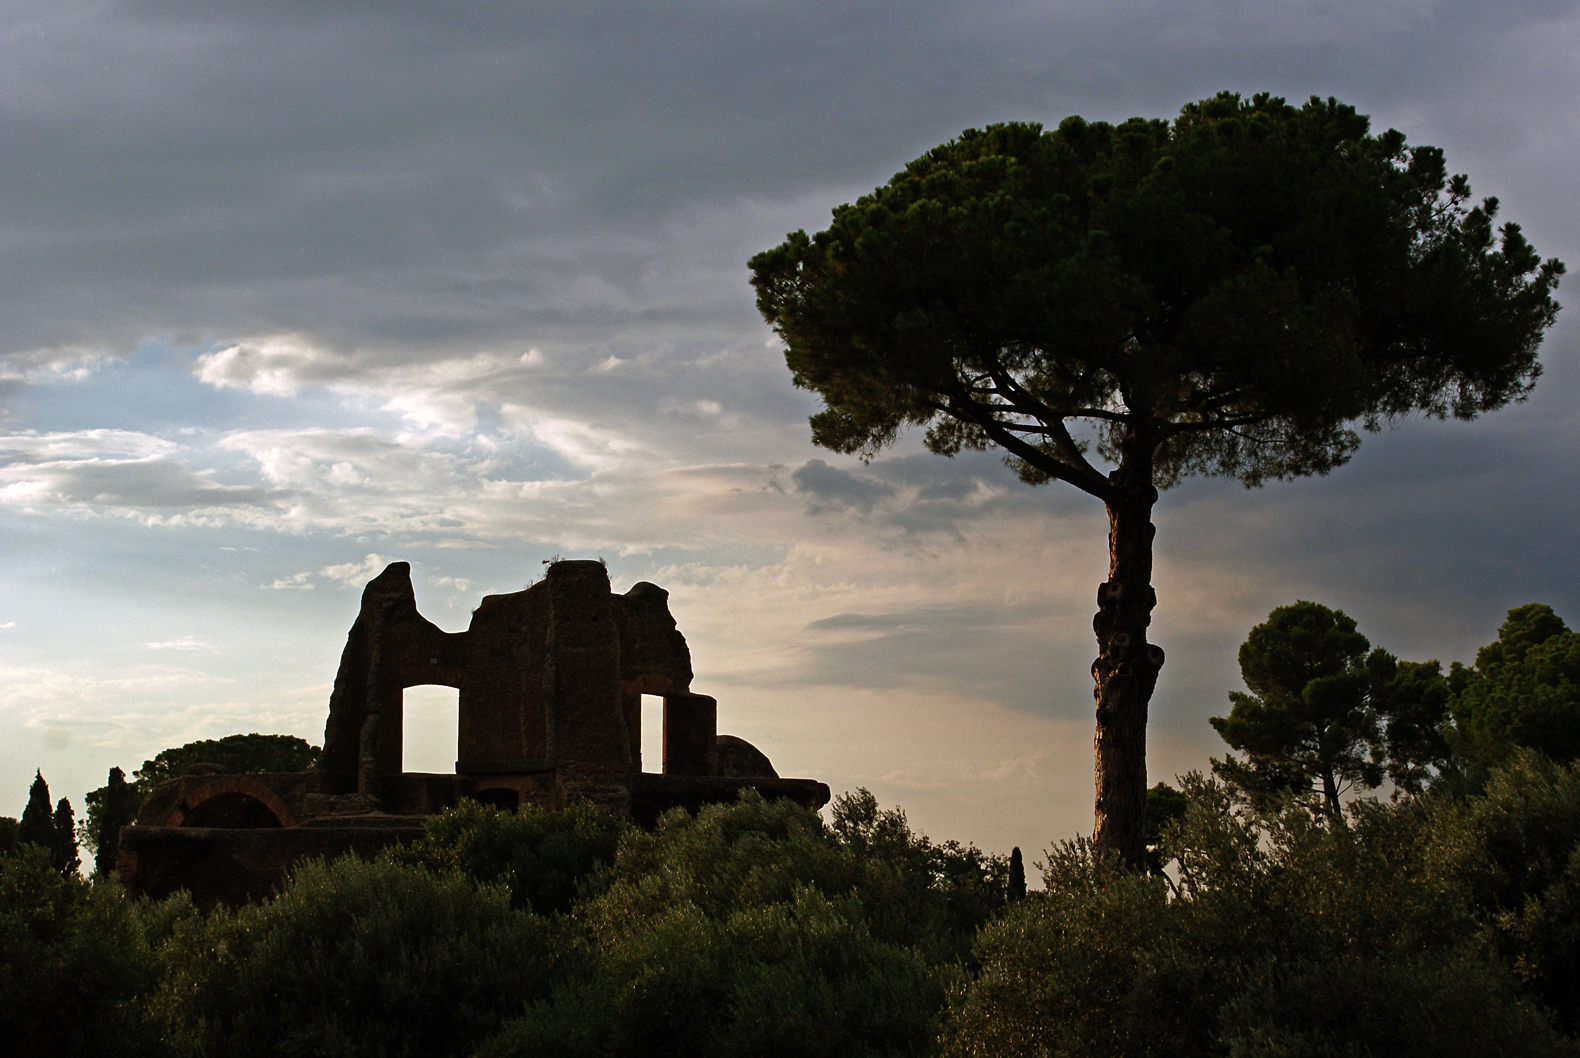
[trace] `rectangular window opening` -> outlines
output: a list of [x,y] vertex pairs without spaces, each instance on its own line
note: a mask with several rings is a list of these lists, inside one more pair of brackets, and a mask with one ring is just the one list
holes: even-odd
[[640,747],[642,771],[652,773],[662,773],[662,747],[663,707],[664,699],[660,696],[643,694],[641,698],[640,722],[641,728]]
[[424,685],[404,689],[403,694],[402,770],[406,772],[454,774],[458,750],[458,690],[447,686]]

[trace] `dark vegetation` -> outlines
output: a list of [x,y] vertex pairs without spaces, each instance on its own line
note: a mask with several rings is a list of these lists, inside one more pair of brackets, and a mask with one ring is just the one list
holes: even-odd
[[[1215,720],[1240,756],[1148,791],[1147,867],[1138,870],[1080,838],[1047,851],[1040,890],[1026,891],[1023,860],[922,836],[864,789],[837,798],[826,816],[750,794],[692,817],[675,810],[647,832],[576,803],[562,814],[465,804],[432,819],[422,840],[368,861],[308,862],[273,900],[202,917],[185,898],[131,902],[111,879],[62,870],[55,838],[18,840],[0,858],[0,1035],[17,1055],[275,1056],[1054,1055],[1566,1055],[1580,1053],[1580,764],[1539,751],[1533,738],[1564,748],[1580,725],[1576,635],[1546,606],[1517,607],[1471,668],[1401,661],[1371,646],[1343,613],[1304,601],[1274,611],[1241,651],[1250,691],[1230,698],[1243,726]],[[29,835],[54,819],[40,778],[30,795]],[[1353,793],[1398,774],[1389,798],[1356,798]],[[1328,771],[1344,778],[1337,812],[1329,796]]]

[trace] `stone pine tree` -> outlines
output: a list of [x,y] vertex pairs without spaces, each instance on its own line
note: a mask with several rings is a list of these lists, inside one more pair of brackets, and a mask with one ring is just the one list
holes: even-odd
[[1453,715],[1452,741],[1457,752],[1483,767],[1501,761],[1516,745],[1535,748],[1563,764],[1580,759],[1580,637],[1546,604],[1531,603],[1509,610],[1496,641],[1478,650],[1473,669],[1456,665],[1448,679],[1454,690],[1449,705]]
[[926,426],[926,446],[942,455],[997,446],[1029,485],[1060,481],[1102,501],[1109,515],[1109,562],[1096,617],[1096,844],[1139,865],[1144,855],[1145,735],[1148,706],[1165,654],[1146,637],[1154,606],[1152,509],[1161,489],[1194,474],[1228,476],[1248,485],[1329,472],[1356,451],[1357,433],[1413,412],[1467,420],[1525,396],[1539,373],[1537,346],[1555,316],[1559,261],[1542,261],[1513,223],[1495,226],[1496,200],[1473,203],[1467,179],[1449,175],[1440,149],[1408,145],[1396,130],[1372,135],[1367,118],[1331,98],[1293,107],[1274,97],[1225,94],[1185,106],[1175,121],[1135,119],[1116,125],[1067,118],[1055,131],[1016,122],[972,130],[922,156],[873,193],[835,210],[828,230],[796,234],[750,261],[759,309],[783,340],[794,384],[818,392],[826,407],[811,419],[814,443],[870,459],[910,426]]
[[1340,796],[1351,783],[1374,789],[1382,782],[1384,751],[1382,720],[1373,702],[1368,639],[1347,614],[1304,600],[1273,610],[1266,621],[1253,628],[1238,652],[1242,677],[1250,693],[1232,692],[1229,716],[1211,718],[1210,724],[1231,747],[1242,752],[1245,758],[1214,761],[1214,771],[1259,799],[1315,790],[1329,819],[1341,821]]

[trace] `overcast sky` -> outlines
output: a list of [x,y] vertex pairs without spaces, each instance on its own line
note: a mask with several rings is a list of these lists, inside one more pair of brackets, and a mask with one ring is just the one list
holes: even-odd
[[[785,774],[869,788],[931,835],[1030,854],[1091,827],[1091,612],[1106,569],[1105,516],[1089,496],[1021,485],[991,453],[941,460],[911,438],[869,466],[812,447],[805,420],[818,403],[791,385],[778,344],[754,311],[745,261],[967,128],[1005,120],[1160,118],[1221,89],[1338,97],[1417,142],[1437,145],[1543,252],[1580,264],[1572,185],[1580,160],[1580,12],[1571,0],[1433,0],[730,2],[96,2],[8,0],[0,30],[0,814],[20,814],[35,767],[81,810],[83,792],[173,744],[245,731],[294,733],[320,744],[331,680],[363,584],[389,560],[411,560],[422,612],[456,632],[484,594],[524,588],[550,556],[606,558],[617,591],[647,579],[664,586],[693,653],[696,690],[719,698],[720,728],[756,742]],[[1225,481],[1193,481],[1165,494],[1159,508],[1156,638],[1169,654],[1152,708],[1150,777],[1168,779],[1223,751],[1205,719],[1225,712],[1239,642],[1273,607],[1307,597],[1350,612],[1373,642],[1411,659],[1470,660],[1513,605],[1542,600],[1580,622],[1577,317],[1569,312],[1544,343],[1545,374],[1531,401],[1470,424],[1400,423],[1330,477],[1248,491]],[[446,771],[454,759],[454,691],[409,691],[407,768]]]

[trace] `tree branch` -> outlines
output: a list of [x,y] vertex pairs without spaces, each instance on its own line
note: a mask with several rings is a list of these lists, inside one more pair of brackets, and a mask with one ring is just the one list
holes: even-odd
[[1230,419],[1214,419],[1189,422],[1170,422],[1161,427],[1159,433],[1160,442],[1183,433],[1202,432],[1213,430],[1227,430],[1233,432],[1236,428],[1266,421],[1276,416],[1269,415],[1247,416]]
[[[947,402],[924,400],[925,404],[943,414],[978,426],[1002,449],[1056,479],[1062,481],[1107,503],[1115,494],[1107,479],[1082,458],[1073,463],[1050,455],[1019,437],[1013,429],[1022,425],[1002,422],[992,410],[997,407],[1018,411],[1011,406],[982,405],[970,399],[962,385],[959,392],[950,395]],[[1062,451],[1067,443],[1073,449],[1073,440],[1063,428],[1061,421],[1041,427]]]
[[[997,384],[1005,389],[1012,408],[1019,413],[1026,414],[1042,422],[1047,428],[1046,434],[1057,448],[1064,463],[1095,482],[1102,482],[1102,487],[1107,488],[1107,478],[1088,462],[1064,425],[1064,415],[1053,410],[1022,387],[1016,379],[999,364],[988,369]],[[1095,494],[1092,489],[1084,489]]]

